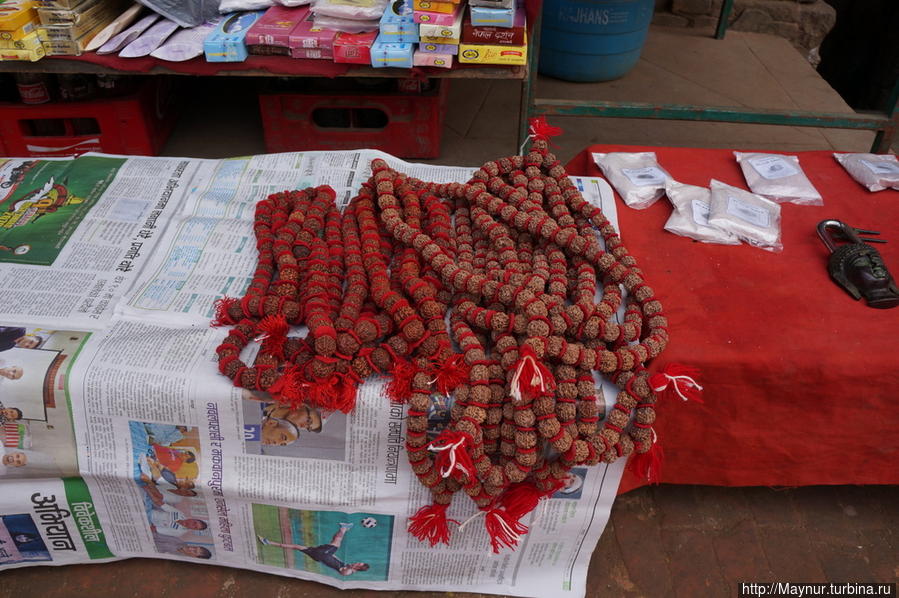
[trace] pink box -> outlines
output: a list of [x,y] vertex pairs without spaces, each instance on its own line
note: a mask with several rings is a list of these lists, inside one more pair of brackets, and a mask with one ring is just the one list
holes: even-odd
[[433,66],[443,68],[451,68],[453,61],[453,55],[440,53],[424,52],[416,50],[413,55],[413,66]]
[[290,46],[289,37],[291,33],[306,16],[310,12],[307,6],[301,10],[280,6],[272,6],[249,28],[245,42],[247,46],[281,46],[286,48]]
[[[334,55],[333,51],[334,41],[337,34],[335,31],[315,28],[313,24],[313,14],[307,5],[296,10],[302,10],[305,16],[289,34],[289,43],[291,50],[291,56],[295,58],[321,58],[332,59]],[[316,52],[310,50],[318,50]]]
[[460,5],[456,5],[456,10],[452,13],[441,13],[417,10],[413,12],[413,19],[415,23],[423,23],[441,26],[451,26],[454,24]]
[[346,63],[371,65],[371,47],[377,37],[378,31],[364,33],[352,34],[341,32],[337,33],[333,45],[333,60],[337,63]]

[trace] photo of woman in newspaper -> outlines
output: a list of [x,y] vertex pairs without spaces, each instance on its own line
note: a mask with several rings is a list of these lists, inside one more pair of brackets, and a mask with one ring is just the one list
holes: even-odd
[[208,524],[209,516],[205,501],[197,489],[196,480],[199,475],[200,442],[198,428],[168,424],[133,421],[128,423],[131,434],[135,484],[142,491],[148,526],[158,553],[210,560],[214,554],[214,544]]
[[51,561],[52,558],[30,514],[13,514],[0,516],[0,565],[12,564],[22,562]]
[[345,459],[347,418],[345,414],[308,405],[291,408],[277,403],[267,393],[245,389],[240,389],[243,406],[245,451],[250,454],[333,460]]
[[75,358],[91,333],[80,331],[52,330],[24,326],[13,323],[0,323],[0,437],[2,444],[0,455],[0,478],[25,478],[70,476],[78,473],[74,434],[65,383]]
[[349,578],[376,581],[387,581],[394,517],[379,514],[299,510],[253,503],[253,519],[257,542],[258,562],[273,566],[306,571],[340,579]]

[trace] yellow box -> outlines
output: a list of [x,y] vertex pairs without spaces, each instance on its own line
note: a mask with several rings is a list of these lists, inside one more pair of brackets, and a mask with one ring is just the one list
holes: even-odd
[[457,5],[451,2],[446,2],[430,0],[414,0],[413,3],[414,10],[425,11],[449,14],[453,13],[457,6]]
[[[25,2],[20,4],[13,3],[4,8],[4,4],[0,4],[0,33],[13,33],[27,24],[38,22],[38,16],[31,2]],[[12,39],[8,38],[3,39]]]
[[527,46],[525,42],[525,45],[519,46],[488,45],[472,44],[460,44],[458,59],[460,63],[467,64],[523,65],[527,64]]
[[35,50],[41,47],[41,41],[37,31],[34,31],[17,40],[0,40],[0,50]]
[[27,61],[34,62],[44,57],[45,53],[43,46],[39,46],[36,50],[19,50],[15,49],[9,50],[4,49],[0,51],[0,61]]
[[434,43],[438,44],[459,45],[460,43],[460,37],[453,38],[445,37],[424,36],[420,36],[420,43]]

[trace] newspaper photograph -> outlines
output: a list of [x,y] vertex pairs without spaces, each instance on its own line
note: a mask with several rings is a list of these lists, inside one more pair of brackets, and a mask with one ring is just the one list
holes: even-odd
[[[624,463],[573,469],[564,486],[522,520],[530,529],[516,550],[492,553],[480,512],[471,501],[455,501],[447,515],[457,522],[450,545],[429,546],[406,533],[409,519],[429,498],[407,461],[405,408],[388,400],[383,377],[373,376],[359,387],[355,408],[349,413],[307,405],[285,405],[263,391],[240,388],[218,372],[216,350],[228,331],[210,326],[216,299],[244,294],[257,259],[253,227],[255,204],[274,192],[330,184],[344,206],[370,174],[369,165],[376,156],[414,177],[441,182],[468,181],[473,169],[410,164],[376,151],[281,153],[224,160],[124,157],[90,154],[71,160],[4,161],[0,166],[7,226],[0,223],[0,254],[5,279],[0,324],[0,422],[4,438],[0,475],[0,568],[94,562],[133,557],[161,558],[245,568],[320,582],[342,588],[466,591],[525,596],[584,596],[589,559],[609,516]],[[613,193],[602,179],[572,177],[583,194],[615,222]],[[449,425],[453,399],[435,392],[427,413],[429,439]],[[598,379],[608,411],[617,388]],[[260,343],[250,342],[240,357],[251,363]],[[306,328],[293,328],[288,336],[305,337]]]

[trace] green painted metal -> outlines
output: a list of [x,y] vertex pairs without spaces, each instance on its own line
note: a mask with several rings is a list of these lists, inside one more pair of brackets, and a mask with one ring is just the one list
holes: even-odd
[[715,35],[715,39],[724,39],[728,27],[729,19],[733,6],[733,0],[724,0],[721,9]]
[[553,99],[535,99],[533,112],[549,115],[642,118],[763,124],[854,129],[879,130],[890,126],[892,120],[885,115],[833,113],[806,111],[772,110],[669,104],[591,101],[577,101]]

